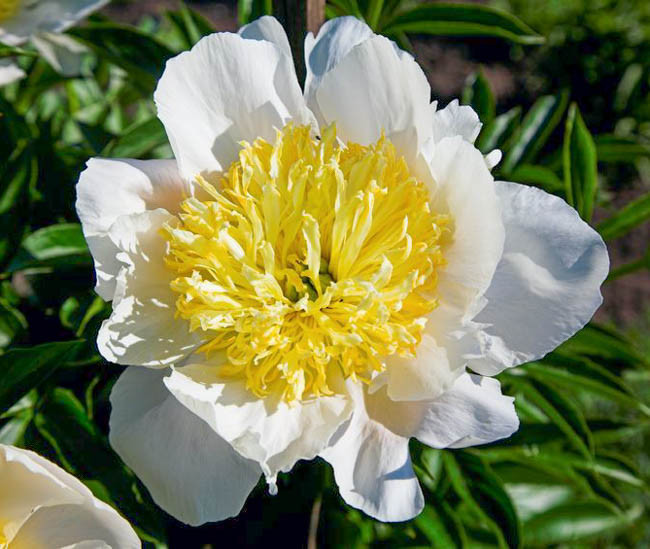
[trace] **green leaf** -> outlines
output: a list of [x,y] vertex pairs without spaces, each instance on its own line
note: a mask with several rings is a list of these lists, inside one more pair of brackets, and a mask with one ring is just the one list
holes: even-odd
[[392,34],[400,31],[419,34],[427,34],[443,36],[479,36],[501,38],[519,44],[540,44],[544,42],[544,38],[537,34],[519,19],[508,13],[488,6],[471,4],[458,4],[430,3],[420,5],[405,12],[400,13],[391,19],[380,29],[383,34]]
[[17,254],[10,264],[8,270],[14,272],[21,270],[37,268],[44,269],[87,267],[92,266],[92,261],[80,225],[74,223],[49,226],[38,230],[26,237]]
[[548,192],[553,193],[563,192],[565,188],[563,181],[558,177],[554,171],[544,166],[528,164],[521,164],[508,175],[512,181],[530,185],[534,185],[542,188]]
[[520,523],[514,507],[501,482],[486,463],[476,455],[465,451],[443,452],[443,461],[453,487],[460,498],[491,527],[492,532],[496,535],[500,546],[515,548],[520,546]]
[[600,233],[605,240],[609,240],[623,236],[634,228],[650,219],[650,193],[648,193],[627,204],[611,216],[600,223],[597,228]]
[[165,15],[175,29],[182,37],[184,50],[189,49],[203,37],[216,31],[214,26],[204,17],[195,11],[182,4],[180,10],[171,11],[167,11]]
[[168,142],[166,133],[163,125],[157,117],[152,118],[136,124],[127,129],[124,133],[109,144],[103,154],[119,158],[142,158],[156,148]]
[[[527,379],[507,373],[505,377],[531,402],[536,406],[563,432],[570,443],[587,459],[592,459],[593,441],[583,416],[577,407],[551,386],[536,378],[536,380]],[[527,366],[523,371],[528,372]]]
[[587,128],[576,104],[572,103],[569,109],[566,121],[563,148],[563,162],[565,186],[567,200],[570,204],[575,206],[581,217],[587,221],[591,220],[598,184],[596,148],[592,137]]
[[621,333],[590,323],[562,345],[559,349],[571,353],[581,354],[587,356],[609,359],[631,366],[642,364],[650,367],[650,361],[637,351],[631,341]]
[[163,540],[161,515],[136,481],[135,477],[125,468],[116,454],[112,451],[95,425],[88,417],[83,406],[71,391],[56,387],[40,406],[34,421],[39,433],[52,445],[59,459],[71,473],[85,480],[97,480],[109,490],[111,499],[132,523],[149,537],[158,540]]
[[482,69],[470,76],[468,85],[464,88],[462,99],[463,104],[471,106],[478,115],[481,122],[486,124],[494,120],[496,109],[495,99],[488,81],[485,76]]
[[506,155],[501,168],[504,173],[509,174],[520,164],[532,162],[536,155],[542,148],[561,119],[566,108],[569,94],[565,91],[555,96],[544,96],[537,100],[525,116],[517,132],[512,139],[513,144]]
[[238,0],[237,4],[238,20],[239,24],[242,25],[246,24],[264,15],[271,15],[273,12],[272,0]]
[[0,356],[0,374],[2,378],[0,385],[0,413],[8,409],[19,399],[30,390],[45,380],[68,360],[74,357],[75,352],[80,348],[82,341],[67,341],[39,345],[27,348],[15,349],[10,350]]
[[8,46],[4,44],[0,44],[0,58],[12,57],[17,56],[38,57],[39,53],[36,51],[22,49],[24,48]]
[[127,26],[108,23],[89,23],[81,27],[76,27],[67,31],[92,49],[98,56],[119,66],[129,73],[129,81],[137,85],[144,93],[151,93],[155,87],[164,67],[166,60],[173,55],[172,51],[152,36],[144,32]]
[[606,534],[613,530],[624,528],[632,524],[642,516],[642,507],[635,507],[625,512],[620,512],[610,506],[600,502],[572,502],[559,505],[527,521],[524,527],[526,546],[539,547],[548,547],[555,544],[562,544],[575,542],[590,537]]
[[427,504],[420,515],[415,518],[415,524],[428,540],[433,548],[446,549],[452,549],[463,547],[466,540],[459,532],[462,532],[462,528],[455,516],[452,518],[453,513],[443,504],[436,506]]
[[27,322],[23,314],[4,299],[0,298],[0,349],[8,346],[19,335],[27,328]]
[[643,143],[634,138],[622,137],[606,134],[594,136],[598,158],[600,162],[620,162],[624,163],[633,162],[637,159],[650,156],[650,144]]
[[514,107],[514,108],[498,116],[487,124],[483,126],[476,143],[477,148],[482,152],[486,154],[497,148],[503,147],[515,131],[519,123],[521,115],[521,107]]

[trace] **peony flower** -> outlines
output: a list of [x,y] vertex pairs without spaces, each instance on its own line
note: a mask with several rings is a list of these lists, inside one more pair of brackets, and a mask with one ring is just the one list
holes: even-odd
[[307,73],[304,95],[297,81],[286,35],[277,21],[265,16],[234,34],[217,32],[168,62],[154,98],[176,158],[172,160],[91,159],[78,184],[77,210],[96,265],[98,294],[112,302],[112,313],[99,330],[98,347],[107,360],[128,366],[113,388],[109,439],[114,449],[145,483],[158,504],[180,520],[195,525],[236,515],[262,474],[274,493],[277,474],[318,456],[330,463],[343,499],[380,521],[408,520],[422,511],[423,496],[408,455],[410,437],[436,448],[456,448],[486,443],[509,436],[519,427],[512,398],[502,395],[499,382],[487,376],[543,356],[582,327],[601,303],[600,286],[608,271],[608,256],[602,240],[563,200],[534,188],[494,180],[488,168],[498,160],[498,151],[485,157],[472,145],[481,127],[475,112],[454,102],[441,111],[431,104],[428,80],[412,57],[353,17],[331,20],[305,42]]
[[[0,0],[0,43],[12,46],[19,46],[31,39],[33,44],[39,52],[56,70],[68,76],[76,75],[79,69],[80,55],[85,49],[81,44],[67,36],[59,34],[90,14],[107,4],[110,0]],[[25,76],[24,71],[10,60],[0,59],[0,86],[8,84]]]
[[68,547],[133,549],[141,547],[139,539],[127,521],[112,508],[95,498],[86,486],[54,464],[31,451],[0,444],[0,547],[15,549],[51,549]]

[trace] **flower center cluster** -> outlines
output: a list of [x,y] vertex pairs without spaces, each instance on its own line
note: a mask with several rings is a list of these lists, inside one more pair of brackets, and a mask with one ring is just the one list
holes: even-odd
[[349,143],[343,147],[337,139],[334,125],[319,138],[313,138],[309,128],[289,125],[278,132],[274,145],[258,138],[253,144],[244,143],[240,154],[216,188],[200,177],[196,178],[208,198],[191,197],[184,201],[177,221],[162,230],[169,244],[164,264],[177,275],[170,288],[178,293],[177,315],[189,322],[190,330],[203,330],[207,339],[200,351],[223,357],[222,376],[244,378],[249,389],[260,398],[279,391],[288,403],[334,393],[341,378],[367,381],[385,369],[384,357],[395,354],[414,357],[428,315],[437,305],[435,294],[438,270],[444,265],[442,242],[450,233],[448,216],[431,213],[425,186],[411,175],[403,158],[398,156],[393,145],[384,136],[371,146]]
[[20,6],[21,0],[0,0],[0,22],[3,22],[11,18],[16,15],[18,11]]

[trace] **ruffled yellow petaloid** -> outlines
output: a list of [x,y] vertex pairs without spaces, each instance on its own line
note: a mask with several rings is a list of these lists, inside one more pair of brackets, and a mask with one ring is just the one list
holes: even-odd
[[438,271],[444,264],[441,242],[450,235],[448,216],[431,213],[425,186],[413,177],[389,140],[383,137],[371,146],[338,143],[335,127],[329,127],[319,139],[312,137],[309,128],[289,125],[278,132],[274,145],[258,138],[253,144],[244,143],[238,158],[216,188],[198,176],[197,180],[207,198],[192,197],[184,201],[177,221],[162,231],[169,244],[164,264],[178,275],[170,286],[178,293],[177,315],[189,322],[190,330],[203,330],[209,341],[200,349],[209,355],[222,350],[222,375],[245,378],[248,388],[260,398],[277,391],[289,402],[331,394],[336,390],[334,380],[343,376],[368,382],[373,373],[385,370],[384,357],[391,355],[414,356],[428,315],[437,305],[435,294]]
[[17,14],[20,8],[21,0],[0,0],[0,23],[5,21],[11,18]]

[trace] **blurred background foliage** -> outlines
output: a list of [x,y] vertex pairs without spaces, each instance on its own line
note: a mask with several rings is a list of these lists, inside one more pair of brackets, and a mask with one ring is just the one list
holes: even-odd
[[605,303],[594,322],[544,359],[501,374],[504,392],[515,396],[522,429],[508,440],[477,449],[436,451],[413,442],[411,453],[428,502],[423,513],[410,523],[381,524],[346,506],[338,496],[329,467],[320,461],[300,465],[279,480],[279,495],[271,497],[260,483],[238,518],[192,530],[158,510],[142,485],[107,446],[108,393],[121,370],[99,357],[94,342],[99,325],[111,308],[93,293],[92,264],[74,210],[74,184],[90,156],[162,158],[172,155],[162,126],[157,119],[151,97],[166,60],[215,30],[230,30],[275,8],[270,0],[233,3],[141,0],[116,2],[67,33],[88,47],[80,77],[64,78],[30,49],[0,48],[0,56],[17,58],[28,77],[0,91],[0,442],[33,448],[84,480],[96,495],[118,508],[135,526],[148,547],[261,546],[280,539],[284,547],[500,547],[650,547],[649,497],[647,488],[650,411],[650,192],[650,4],[643,0],[499,0],[467,4],[420,3],[396,0],[329,0],[326,16],[355,15],[411,51],[423,66],[441,106],[456,96],[476,109],[484,124],[477,145],[484,153],[498,147],[505,152],[495,176],[540,187],[569,201],[599,230],[609,245],[614,267],[604,289]]

